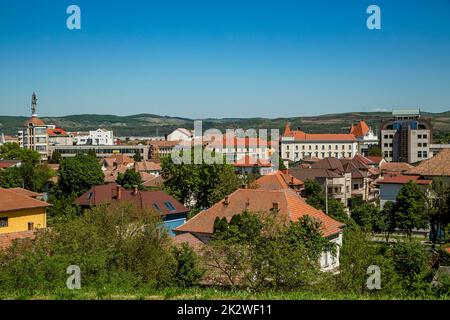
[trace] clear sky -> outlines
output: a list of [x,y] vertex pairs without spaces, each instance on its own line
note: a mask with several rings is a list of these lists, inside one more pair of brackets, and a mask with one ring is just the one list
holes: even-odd
[[[450,0],[444,0],[335,0],[296,1],[278,0],[141,0],[114,1],[96,0],[13,0],[0,0],[0,115],[28,115],[32,91],[38,94],[38,115],[53,116],[87,113],[126,115],[145,113],[195,118],[216,117],[287,117],[351,111],[369,111],[402,107],[420,107],[424,110],[435,112],[450,110]],[[368,30],[366,26],[366,9],[372,3],[381,7],[382,30]],[[66,26],[66,9],[72,3],[81,7],[81,30],[68,30]]]

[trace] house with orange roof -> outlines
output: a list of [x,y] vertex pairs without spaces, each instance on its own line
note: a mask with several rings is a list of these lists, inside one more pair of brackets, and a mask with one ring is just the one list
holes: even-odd
[[0,235],[2,234],[22,232],[45,228],[47,227],[46,218],[46,208],[50,206],[48,203],[38,200],[39,194],[21,188],[9,189],[0,188]]
[[352,133],[344,134],[320,134],[306,133],[299,129],[297,130],[291,130],[288,122],[285,127],[283,135],[281,137],[281,156],[283,160],[294,162],[314,158],[323,159],[328,157],[343,158],[352,158],[358,151],[358,140]]
[[270,161],[262,159],[257,159],[252,157],[246,154],[245,156],[238,160],[233,163],[235,170],[236,174],[240,175],[255,174],[265,175],[273,173],[274,169],[272,164]]
[[[322,226],[321,230],[324,237],[337,245],[336,255],[334,256],[329,252],[323,252],[320,260],[321,270],[328,271],[334,270],[339,267],[339,249],[342,244],[343,232],[343,224],[333,219],[320,210],[316,209],[309,205],[293,190],[288,188],[281,190],[243,189],[239,189],[215,204],[210,208],[201,212],[189,220],[184,224],[174,229],[174,232],[178,235],[174,238],[181,237],[185,238],[186,243],[192,240],[199,240],[204,243],[208,242],[214,232],[214,223],[216,219],[225,217],[229,222],[233,216],[245,211],[257,213],[260,212],[275,212],[286,217],[286,221],[296,221],[303,216],[307,215],[321,222]],[[186,236],[186,232],[193,236]]]
[[294,190],[299,194],[304,188],[304,182],[301,180],[296,178],[288,173],[288,170],[282,171],[279,170],[269,174],[262,176],[256,180],[254,184],[256,189],[265,190],[281,190],[290,188]]
[[352,125],[349,133],[354,135],[358,142],[358,152],[363,155],[368,155],[369,149],[375,146],[378,146],[379,142],[378,136],[374,134],[371,128],[367,125],[365,121],[361,120],[356,125]]

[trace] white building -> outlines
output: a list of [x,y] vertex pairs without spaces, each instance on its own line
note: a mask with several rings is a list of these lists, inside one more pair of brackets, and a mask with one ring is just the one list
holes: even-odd
[[73,140],[76,145],[90,145],[109,146],[114,145],[114,138],[113,131],[110,131],[100,128],[94,131],[73,133]]
[[192,130],[191,132],[190,130],[183,128],[176,128],[172,133],[168,134],[167,139],[167,141],[187,141],[192,140],[193,136]]
[[358,151],[358,142],[353,134],[309,134],[299,130],[291,130],[288,123],[286,125],[285,130],[281,138],[281,156],[283,160],[291,161],[293,162],[301,160],[314,158],[323,159],[328,157],[343,158],[353,158]]
[[368,152],[370,148],[379,144],[379,140],[372,130],[365,122],[361,120],[356,126],[352,126],[350,130],[350,134],[353,134],[356,138],[358,142],[358,152],[364,156],[368,156]]

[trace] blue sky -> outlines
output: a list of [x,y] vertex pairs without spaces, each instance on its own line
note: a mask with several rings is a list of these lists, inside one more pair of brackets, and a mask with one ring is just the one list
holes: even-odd
[[[421,107],[425,110],[436,112],[450,110],[450,0],[413,1],[389,0],[290,1],[242,0],[139,0],[116,1],[84,0],[28,0],[0,1],[0,115],[28,115],[32,91],[36,91],[39,99],[38,112],[42,117],[86,113],[127,115],[145,113],[196,118],[215,117],[288,117],[352,111],[369,111],[399,107]],[[82,29],[74,31],[66,29],[66,9],[72,3],[81,7]],[[381,7],[382,29],[371,31],[366,28],[366,8],[373,3]]]

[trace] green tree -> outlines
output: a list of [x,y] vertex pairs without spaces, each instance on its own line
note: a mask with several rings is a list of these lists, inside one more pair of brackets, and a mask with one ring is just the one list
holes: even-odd
[[415,229],[425,228],[427,225],[427,219],[426,198],[423,192],[415,182],[411,181],[402,187],[398,194],[393,208],[396,224],[398,228],[406,233],[411,240],[412,230]]
[[190,207],[199,209],[208,207],[234,191],[238,188],[240,184],[239,180],[235,174],[233,166],[225,163],[221,164],[208,164],[203,161],[201,164],[196,164],[192,161],[189,163],[175,164],[170,157],[164,157],[161,164],[162,168],[161,173],[164,180],[165,190],[181,202]]
[[396,227],[396,219],[393,202],[389,201],[384,204],[383,208],[380,212],[379,219],[377,219],[377,223],[376,227],[378,231],[383,232],[385,235],[386,242],[390,241],[389,240],[390,234],[391,234],[395,231]]
[[6,143],[0,147],[0,159],[9,160],[19,160],[30,163],[33,165],[35,165],[40,162],[40,154],[36,151],[28,149],[22,148],[16,143]]
[[93,186],[103,184],[104,180],[104,175],[97,159],[87,155],[76,155],[75,157],[67,158],[62,161],[59,171],[59,186],[62,192],[67,196],[74,194],[78,196],[85,192]]
[[434,247],[436,243],[441,232],[447,227],[450,222],[450,188],[449,183],[439,179],[434,179],[433,182],[431,195],[427,199],[427,209],[430,225],[430,237]]
[[2,170],[0,170],[0,187],[5,188],[9,188],[22,187],[23,185],[22,177],[20,173],[18,168],[14,167],[13,168],[9,168]]
[[92,157],[96,159],[97,157],[97,155],[95,149],[89,149],[88,153],[87,154],[87,155]]
[[370,203],[365,203],[354,208],[353,208],[351,216],[355,223],[359,226],[366,231],[375,231],[377,228],[377,221],[380,215],[379,210],[374,204]]
[[204,273],[204,271],[199,266],[199,259],[196,253],[190,248],[188,244],[183,243],[181,247],[174,247],[173,252],[176,262],[176,270],[174,276],[175,281],[176,285],[184,288],[193,286],[198,284]]
[[60,152],[56,150],[52,153],[51,159],[50,157],[49,163],[56,164],[60,164],[62,160],[62,157]]
[[136,186],[140,189],[142,189],[142,180],[140,174],[133,169],[131,168],[125,171],[125,173],[120,173],[118,174],[116,182],[122,186],[126,189],[132,189]]
[[382,156],[381,148],[379,147],[371,147],[368,151],[368,156],[378,156],[378,157]]
[[142,156],[140,151],[139,148],[133,156],[133,160],[136,162],[138,162],[142,161]]

